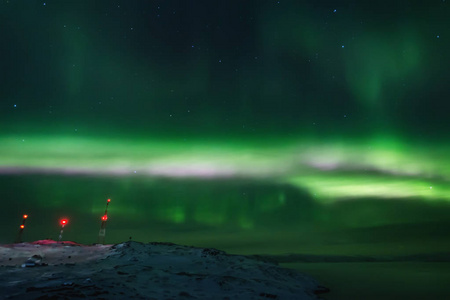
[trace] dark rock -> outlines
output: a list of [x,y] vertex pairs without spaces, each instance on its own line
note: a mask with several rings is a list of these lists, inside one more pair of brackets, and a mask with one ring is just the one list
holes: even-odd
[[42,265],[41,260],[42,260],[42,256],[38,255],[33,255],[25,261],[22,265],[22,267],[33,267]]
[[26,288],[26,292],[28,292],[39,291],[43,289],[44,288],[40,288],[33,286]]
[[202,250],[202,256],[211,256],[224,255],[225,253],[226,252],[222,251],[212,248],[206,248]]
[[57,295],[46,295],[48,294],[41,296],[36,298],[36,300],[56,300],[61,298]]
[[182,292],[179,293],[179,296],[182,297],[187,297],[191,298],[194,297],[187,292],[182,291]]
[[326,287],[322,286],[317,286],[316,290],[314,290],[314,294],[318,295],[319,294],[329,293],[330,291],[330,289]]
[[277,299],[278,297],[277,295],[268,293],[260,293],[260,296],[263,297],[271,299]]

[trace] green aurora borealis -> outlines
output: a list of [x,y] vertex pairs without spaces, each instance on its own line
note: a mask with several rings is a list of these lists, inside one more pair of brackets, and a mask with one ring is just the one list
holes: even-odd
[[111,198],[107,234],[107,242],[126,241],[130,236],[140,241],[166,241],[219,248],[239,253],[303,253],[344,254],[442,252],[450,250],[450,113],[449,94],[450,4],[445,1],[373,1],[369,3],[357,1],[227,1],[123,1],[25,1],[3,0],[0,4],[1,65],[0,110],[0,243],[13,241],[23,212],[30,215],[24,237],[27,241],[58,236],[58,217],[70,217],[64,238],[86,243],[95,243],[106,198]]

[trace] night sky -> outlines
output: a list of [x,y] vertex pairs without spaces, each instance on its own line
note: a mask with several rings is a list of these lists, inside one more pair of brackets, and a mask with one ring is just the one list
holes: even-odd
[[60,217],[70,218],[63,239],[91,244],[96,241],[107,198],[111,198],[106,239],[109,243],[128,240],[163,241],[218,248],[237,253],[394,254],[450,251],[450,42],[450,1],[232,1],[114,1],[98,0],[58,1],[0,0],[0,243],[13,242],[25,212],[29,215],[23,237],[27,241],[58,237]]

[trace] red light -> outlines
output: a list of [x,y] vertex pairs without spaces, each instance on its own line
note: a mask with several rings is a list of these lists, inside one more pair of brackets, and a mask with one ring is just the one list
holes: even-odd
[[28,215],[24,214],[23,217],[24,219],[28,218]]
[[112,200],[108,199],[107,198],[107,202],[110,202]]
[[20,227],[22,230],[25,226],[24,225],[20,225]]
[[106,221],[108,217],[106,216],[108,215],[105,215],[101,217],[102,221]]
[[68,222],[68,220],[66,219],[62,219],[60,222],[61,225],[66,225]]

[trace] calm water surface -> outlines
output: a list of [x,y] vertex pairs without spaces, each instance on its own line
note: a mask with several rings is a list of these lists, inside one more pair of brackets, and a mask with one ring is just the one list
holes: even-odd
[[437,262],[430,263],[426,262],[391,262],[387,263],[291,263],[281,264],[282,266],[295,269],[312,276],[325,286],[331,289],[330,293],[322,297],[329,300],[354,299],[363,299],[367,300],[384,299],[449,299],[450,295],[450,262],[441,263]]

